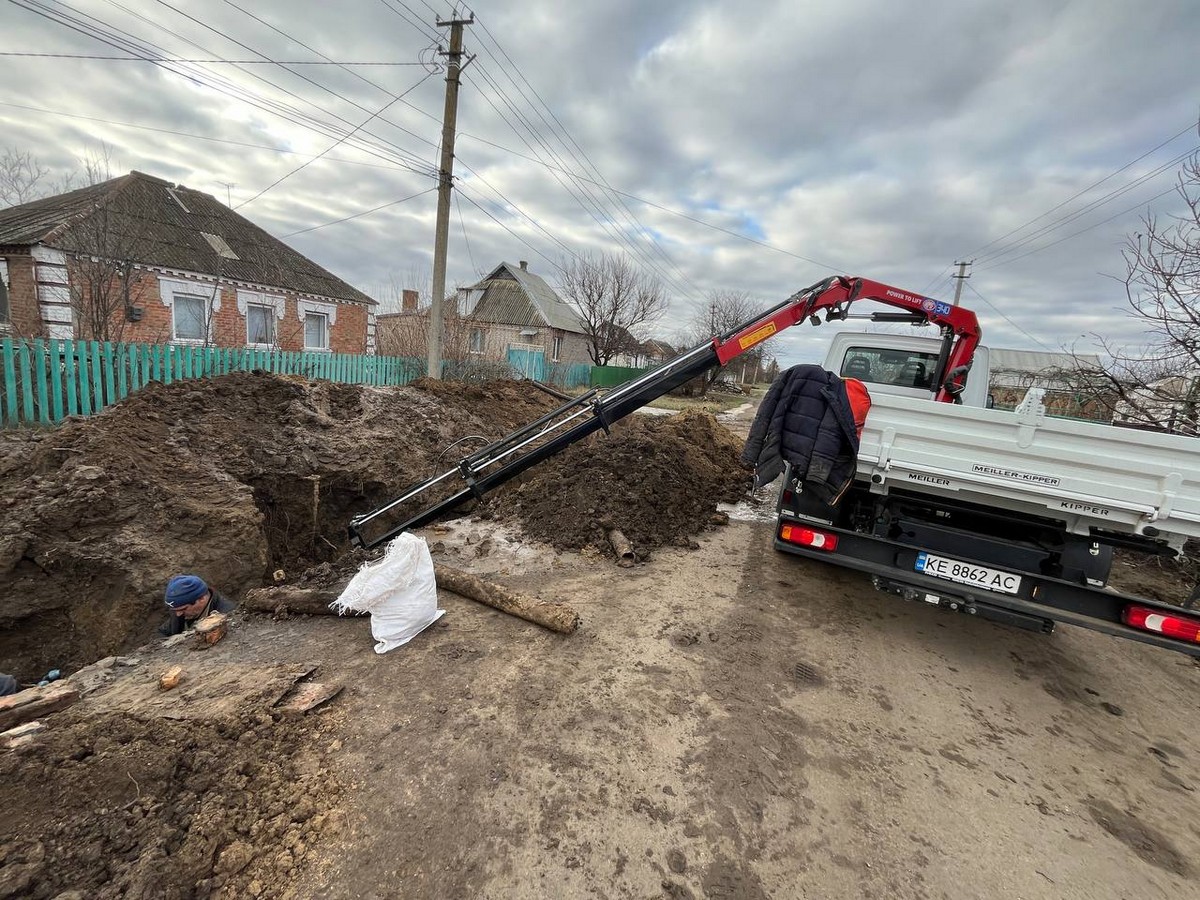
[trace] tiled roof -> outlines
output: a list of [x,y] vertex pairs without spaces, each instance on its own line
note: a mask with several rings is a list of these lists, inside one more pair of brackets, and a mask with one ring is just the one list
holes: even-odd
[[483,292],[471,316],[479,320],[505,324],[541,326],[582,334],[585,326],[573,309],[559,297],[541,277],[527,270],[504,262],[500,264],[492,273],[467,290]]
[[29,245],[41,243],[67,251],[99,255],[95,224],[97,215],[105,216],[104,232],[123,236],[115,241],[129,261],[170,269],[209,275],[307,294],[374,305],[371,298],[208,195],[137,171],[103,183],[0,211],[0,245]]

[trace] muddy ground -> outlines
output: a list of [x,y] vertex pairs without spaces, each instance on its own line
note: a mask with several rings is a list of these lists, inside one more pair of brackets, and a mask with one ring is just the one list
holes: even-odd
[[[1200,670],[1185,657],[1071,628],[1045,637],[877,595],[863,576],[774,553],[766,523],[712,524],[713,493],[737,494],[741,475],[712,419],[640,419],[531,475],[473,514],[424,532],[439,561],[495,578],[520,591],[576,605],[585,622],[574,636],[560,636],[443,592],[444,617],[409,645],[378,657],[366,621],[236,615],[228,638],[208,651],[152,644],[88,677],[84,701],[49,719],[41,742],[0,762],[0,896],[652,898],[1194,897],[1197,888],[1200,820],[1195,811]],[[197,486],[159,496],[154,478],[119,479],[120,443],[92,431],[8,444],[2,497],[32,486],[48,511],[2,506],[31,538],[13,573],[32,563],[64,578],[100,553],[156,537],[132,515],[107,543],[98,521],[112,496],[155,499],[147,528],[166,532],[165,547],[204,546],[213,524],[245,517],[244,546],[262,548],[241,577],[256,584],[285,564],[288,579],[320,584],[347,568],[340,549],[321,550],[296,527],[309,482],[256,499],[252,482],[296,459],[346,458],[361,481],[319,496],[322,508],[388,489],[377,453],[398,446],[388,404],[420,410],[428,439],[405,444],[397,469],[425,477],[447,443],[494,426],[470,412],[509,400],[542,411],[542,398],[485,386],[464,406],[452,385],[419,386],[395,397],[346,396],[276,378],[265,385],[247,379],[230,385],[232,402],[170,394],[130,419],[158,423],[143,446],[169,446],[178,470],[221,487],[224,506],[193,503]],[[606,555],[593,523],[616,515],[639,483],[660,491],[659,457],[687,466],[692,477],[673,494],[687,496],[661,515],[648,506],[621,521],[649,552],[641,566],[619,570]],[[143,620],[157,616],[157,590],[127,588],[168,559],[164,549],[119,558],[125,594]],[[297,719],[279,711],[298,678],[337,683],[343,691],[327,705]],[[83,520],[79,540],[48,541],[55,509]],[[578,507],[540,532],[543,491]],[[182,686],[163,694],[156,679],[171,664],[185,668]],[[72,485],[96,482],[104,493],[75,504]],[[236,415],[242,407],[264,422],[270,443]],[[99,457],[104,478],[78,472]],[[180,403],[170,422],[146,417]],[[223,415],[224,449],[211,449]],[[725,423],[744,429],[746,408]],[[577,478],[583,460],[596,477]]]
[[[200,574],[232,598],[268,582],[297,580],[311,567],[329,562],[361,563],[350,552],[346,528],[352,516],[381,506],[410,485],[453,467],[462,456],[559,406],[559,402],[525,383],[495,382],[469,386],[423,381],[411,387],[386,389],[323,383],[257,373],[149,387],[93,417],[70,421],[58,429],[0,434],[0,659],[23,680],[35,680],[51,668],[70,670],[148,639],[162,619],[161,592],[169,576],[183,570]],[[542,465],[527,485],[513,484],[516,500],[496,497],[495,517],[513,518],[564,547],[605,546],[597,521],[611,519],[629,529],[642,554],[708,527],[704,514],[738,493],[745,477],[736,463],[737,446],[709,416],[697,414],[664,422],[634,421]]]

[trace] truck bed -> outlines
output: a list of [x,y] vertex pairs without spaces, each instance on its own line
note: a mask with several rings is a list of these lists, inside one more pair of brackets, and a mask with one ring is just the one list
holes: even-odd
[[869,480],[874,493],[905,489],[999,507],[1063,521],[1070,532],[1085,535],[1093,529],[1165,539],[1178,550],[1187,538],[1200,538],[1200,439],[1046,416],[1039,391],[1033,389],[1017,412],[934,403],[917,399],[876,393],[862,433],[858,465],[858,479]]

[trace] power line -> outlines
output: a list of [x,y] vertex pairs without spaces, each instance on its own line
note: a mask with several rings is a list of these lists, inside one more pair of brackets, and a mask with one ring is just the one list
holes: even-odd
[[1095,182],[1074,194],[1050,209],[971,252],[967,254],[962,254],[963,258],[968,256],[977,257],[985,250],[1037,221],[1054,212],[1113,177],[1195,128],[1194,123],[1190,125],[1139,156]]
[[550,266],[561,273],[563,270],[554,260],[547,256],[531,244],[524,238],[514,232],[504,223],[498,219],[490,212],[478,203],[468,195],[464,193],[460,189],[459,193],[470,203],[482,212],[490,219],[497,224],[507,232],[515,239],[519,241],[532,251],[543,258]]
[[397,9],[387,0],[380,0],[380,2],[407,23],[423,33],[427,37],[431,37],[435,41],[440,40],[442,35],[422,23],[420,16],[401,0],[396,0],[412,17],[411,19],[402,13]]
[[475,261],[466,228],[464,219],[462,215],[460,202],[458,196],[458,192],[454,193],[454,201],[469,259],[471,263],[472,270],[477,276],[482,274]]
[[[239,5],[231,0],[222,0],[229,6],[268,28],[286,39],[295,43],[333,65],[337,65],[349,74],[366,84],[390,96],[394,92],[346,66],[332,61],[330,57],[308,44]],[[440,124],[439,118],[406,101],[402,101],[403,105]],[[429,65],[423,62],[408,63],[404,65],[423,65],[427,70],[435,73],[442,71],[440,64]]]
[[[685,219],[699,225],[763,247],[775,252],[808,262],[821,268],[833,271],[849,272],[852,267],[837,266],[817,260],[705,221],[618,188],[612,188],[613,192],[627,198],[659,210],[673,216]],[[481,137],[460,131],[457,137],[471,139],[552,170],[567,171],[558,167]],[[581,174],[574,176],[586,181],[592,181]]]
[[[338,66],[385,67],[401,67],[426,66],[419,62],[304,60],[279,60],[164,57],[163,61],[181,63],[252,65]],[[88,54],[36,52],[0,51],[0,57],[68,59],[108,61],[154,62],[143,57]]]
[[[506,74],[522,96],[556,137],[555,124],[561,134],[560,141],[568,153],[585,172],[590,169],[606,191],[612,194],[612,186],[592,160],[567,129],[484,22],[480,19],[479,23],[483,33],[493,44],[513,71],[529,89],[538,102],[549,114],[554,124],[550,123],[524,92],[514,78],[505,69],[504,63],[498,59],[482,44],[484,50],[496,62],[499,69]],[[701,289],[685,274],[618,194],[613,194],[617,201],[613,206],[619,216],[624,212],[624,219],[632,225],[636,232],[648,238],[651,246],[669,267],[677,273],[685,283],[701,294]]]
[[484,67],[477,65],[476,70],[509,109],[516,119],[542,148],[538,150],[495,105],[488,97],[486,91],[481,91],[481,95],[489,102],[500,116],[534,154],[543,152],[557,164],[554,177],[609,238],[613,239],[617,244],[631,251],[634,258],[653,272],[666,283],[671,284],[673,290],[679,291],[679,284],[647,255],[644,250],[624,235],[614,221],[605,221],[608,215],[604,208],[587,187],[582,187],[579,193],[557,173],[564,173],[570,179],[577,180],[577,173],[566,169],[565,165],[531,121],[519,110],[511,99]]
[[1117,213],[1110,217],[1040,247],[1034,248],[1011,259],[994,263],[981,268],[981,272],[987,270],[1010,264],[1026,257],[1050,248],[1115,220],[1130,213],[1139,208],[1176,191],[1178,187],[1172,187]]
[[[163,0],[153,0],[158,4],[167,8],[221,37],[234,43],[241,47],[266,59],[270,57],[227,34]],[[367,113],[373,112],[369,108],[298,72],[294,72],[284,66],[280,67],[310,84]],[[383,120],[393,127],[427,143],[432,142],[394,123]],[[326,111],[326,112],[348,125],[353,125],[350,121],[336,114]],[[279,90],[287,90],[271,82],[266,82]]]
[[[302,151],[273,147],[269,145],[226,139],[135,123],[104,119],[98,117],[0,101],[0,106],[50,115],[83,120],[111,126],[130,128],[209,142],[217,143],[290,155],[303,155]],[[350,160],[338,157],[326,157],[327,161],[332,162],[398,171],[403,168],[395,164],[373,163],[360,160]]]
[[998,315],[1014,328],[1028,338],[1049,351],[1053,349],[1011,319],[995,305],[985,297],[967,280],[966,285],[977,297],[985,303]]
[[[33,0],[9,0],[19,7],[116,49],[135,54],[155,63],[166,71],[234,98],[292,123],[304,126],[331,137],[336,137],[340,130],[328,123],[316,118],[289,104],[256,95],[226,79],[211,76],[203,70],[183,67],[166,62],[166,51],[151,42],[116,32],[112,26],[93,16],[78,11],[63,2],[57,5],[75,15],[50,8]],[[365,141],[356,140],[361,149],[382,159],[393,161],[394,154],[384,155],[387,151]],[[127,13],[157,28],[169,30],[112,0],[107,1]],[[252,73],[247,73],[273,88],[310,105],[296,94]],[[188,38],[182,39],[200,49],[205,49]],[[408,153],[393,144],[396,153]],[[409,153],[421,166],[426,163]],[[401,167],[412,169],[412,165],[400,162]]]
[[324,150],[283,175],[249,199],[239,204],[235,209],[239,209],[257,200],[284,181],[314,162],[320,159],[351,137],[382,113],[399,101],[401,97],[418,87],[431,77],[433,73],[427,73],[422,79],[402,94],[394,97],[383,106],[348,133],[340,137]]
[[412,195],[393,201],[388,202],[367,210],[348,216],[285,234],[280,237],[285,238],[306,233],[362,217],[386,208],[400,204],[437,190],[436,185]]
[[[572,248],[550,232],[534,218],[526,213],[521,207],[488,181],[484,176],[456,156],[463,168],[500,198],[502,204],[510,208],[562,249],[565,253],[575,259],[579,259],[578,255]],[[463,189],[463,183],[459,183],[459,190]]]
[[979,260],[985,262],[993,262],[1066,225],[1103,206],[1174,167],[1184,159],[1194,153],[1197,148],[1192,148],[1163,163],[1135,180],[1100,197],[1071,214],[1058,218],[1029,235],[994,253],[986,255]]

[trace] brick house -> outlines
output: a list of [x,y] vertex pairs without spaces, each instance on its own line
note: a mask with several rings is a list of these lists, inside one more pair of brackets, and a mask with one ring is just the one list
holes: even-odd
[[528,377],[543,378],[547,370],[554,367],[590,365],[584,324],[576,312],[539,276],[530,271],[526,262],[522,261],[516,267],[504,261],[482,280],[462,290],[460,309],[470,324],[467,335],[468,354],[485,359],[503,361]]
[[208,195],[136,171],[109,181],[0,211],[0,332],[14,336],[118,340],[122,341],[369,354],[375,351],[375,301]]

